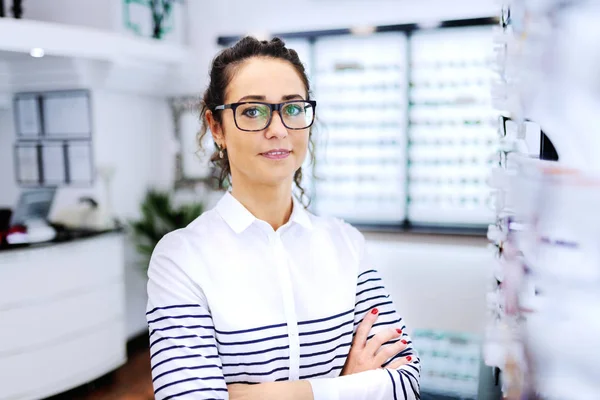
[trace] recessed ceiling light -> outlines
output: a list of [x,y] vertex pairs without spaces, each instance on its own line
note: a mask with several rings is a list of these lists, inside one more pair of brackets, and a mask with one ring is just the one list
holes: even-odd
[[43,49],[41,48],[32,48],[30,51],[30,55],[35,58],[39,58],[43,57],[45,53]]

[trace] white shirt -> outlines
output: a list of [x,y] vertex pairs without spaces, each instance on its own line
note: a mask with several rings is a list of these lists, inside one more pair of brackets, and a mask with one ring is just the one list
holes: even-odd
[[156,399],[188,398],[201,399],[229,399],[226,384],[306,379],[311,383],[315,400],[377,400],[418,398],[420,363],[406,334],[401,338],[409,342],[407,349],[395,357],[413,356],[412,362],[396,371],[381,369],[340,377],[340,373],[347,358],[354,332],[366,313],[378,307],[379,315],[370,337],[382,329],[393,327],[406,330],[378,274],[364,257],[364,238],[356,229],[338,219],[317,217],[309,213],[295,200],[290,220],[275,232],[268,223],[257,219],[230,194],[226,193],[214,209],[204,213],[187,227],[167,234],[156,246],[149,267],[147,320],[149,325],[152,372]]

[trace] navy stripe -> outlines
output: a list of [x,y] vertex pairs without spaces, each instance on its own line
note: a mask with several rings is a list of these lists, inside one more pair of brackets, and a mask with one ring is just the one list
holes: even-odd
[[[371,310],[373,308],[380,307],[386,305],[390,305],[394,303],[392,301],[388,301],[388,302],[379,303],[371,306],[363,310],[359,311],[355,311],[355,316],[358,314],[364,313]],[[382,315],[381,313],[378,315]]]
[[405,371],[403,370],[399,371],[399,372],[406,376],[409,383],[417,399],[420,399],[419,390],[416,389],[413,384],[411,377],[414,379],[416,379],[409,374]]
[[372,269],[373,270],[369,270],[362,273],[358,275],[357,279],[359,279],[364,275],[368,273],[377,272],[376,270]]
[[[396,312],[393,310],[385,312],[383,312],[379,313],[378,316],[379,317],[383,316],[388,315],[394,314]],[[364,318],[364,317],[360,320],[355,322],[354,325],[355,326],[361,323]]]
[[276,324],[259,327],[242,330],[234,331],[223,331],[215,329],[215,331],[219,334],[225,335],[240,334],[253,332],[270,329],[284,327],[288,324],[284,323],[279,323],[281,324]]
[[162,365],[170,361],[181,359],[185,359],[196,358],[200,357],[203,358],[209,358],[211,357],[206,357],[200,354],[194,354],[190,355],[180,356],[170,358],[162,361],[153,366],[152,366],[151,370],[153,370],[161,365]]
[[415,370],[416,373],[417,371],[417,374],[420,374],[420,372],[418,368],[413,365],[409,364],[406,365],[406,366],[411,368]]
[[414,376],[411,372],[405,369],[402,369],[404,370],[400,370],[407,376],[409,376],[414,379],[418,389],[420,391],[419,379],[418,376]]
[[307,336],[311,335],[324,333],[336,330],[343,327],[343,326],[353,324],[354,320],[354,319],[347,321],[340,324],[336,326],[329,328],[315,331],[311,331],[300,333],[299,336]]
[[183,392],[166,397],[162,400],[169,400],[173,398],[183,396],[192,393],[207,391],[220,391],[227,392],[227,389],[223,388],[215,389],[207,388],[204,388],[200,389],[195,389]]
[[198,349],[201,348],[212,348],[210,347],[217,349],[216,345],[212,344],[209,344],[205,345],[190,346],[178,345],[165,348],[164,348],[151,355],[151,359],[153,358],[162,352],[169,350],[180,348]]
[[232,363],[228,364],[224,363],[221,365],[224,367],[231,367],[248,366],[265,365],[271,363],[271,362],[288,360],[290,358],[288,357],[278,357],[273,359],[265,361],[246,363]]
[[313,342],[301,344],[300,347],[305,347],[323,344],[329,343],[333,341],[337,340],[347,335],[349,335],[353,333],[351,332],[346,332],[336,337],[322,341],[318,342]]
[[329,360],[312,364],[301,366],[300,365],[301,370],[303,368],[309,368],[324,365],[328,364],[332,362],[337,359],[342,358],[347,358],[347,355],[343,354],[342,354],[334,357]]
[[207,329],[214,330],[214,327],[212,326],[195,325],[191,326],[173,325],[168,327],[163,328],[159,328],[155,329],[150,332],[150,337],[156,332],[160,331],[164,331],[183,328],[184,329],[190,329],[188,330],[202,328]]
[[360,286],[366,283],[376,281],[380,281],[383,279],[379,278],[372,278],[370,279],[369,279],[365,281],[358,283],[357,286]]
[[327,371],[309,375],[300,376],[299,378],[300,380],[309,379],[317,377],[326,375],[330,373],[335,370],[344,368],[343,367],[343,365],[339,366],[335,366],[331,368]]
[[203,307],[197,304],[185,304],[183,305],[174,305],[162,307],[156,307],[146,313],[147,316],[153,313],[158,310],[162,310],[180,308],[201,308]]
[[218,339],[219,338],[216,339],[217,343],[223,346],[243,345],[250,344],[258,343],[267,341],[279,339],[283,338],[287,338],[289,336],[286,334],[282,335],[279,335],[260,339],[256,339],[248,341],[232,342],[223,342]]
[[197,377],[187,378],[182,380],[171,382],[160,387],[155,390],[154,393],[155,395],[160,391],[165,388],[181,383],[190,382],[188,381],[203,380],[201,381],[210,380],[224,380],[223,376],[215,376],[213,377],[201,377],[203,378]]
[[313,320],[298,322],[298,325],[312,324],[313,323],[329,321],[329,320],[344,316],[353,312],[354,310],[355,309],[351,309],[351,310],[329,317],[322,318]]
[[156,344],[160,342],[165,340],[176,339],[183,339],[196,338],[199,336],[195,335],[182,335],[184,336],[168,337],[163,337],[159,339],[158,339],[150,344],[150,349]]
[[[219,334],[227,335],[247,333],[270,329],[275,328],[286,327],[288,323],[279,323],[281,324],[276,324],[259,327],[249,329],[234,331],[222,331],[215,328],[215,332]],[[344,312],[328,317],[313,320],[303,321],[298,322],[298,325],[303,325],[310,324],[327,321],[344,316],[353,312],[355,310],[351,309],[351,310]]]
[[268,372],[245,372],[230,374],[225,374],[224,372],[224,376],[228,378],[229,377],[244,375],[253,376],[263,376],[270,375],[276,372],[289,370],[289,367],[285,366],[287,367],[282,367],[274,369]]
[[359,305],[368,301],[384,298],[388,298],[391,296],[388,294],[382,294],[384,295],[380,295],[364,299],[356,303],[355,302],[355,307]]
[[390,371],[386,369],[386,371],[388,374],[392,382],[394,398],[394,400],[397,400],[396,389],[395,381]]
[[407,399],[407,394],[403,378],[402,373],[401,375],[399,371],[398,372],[400,379],[400,381],[401,383],[404,396],[404,399]]
[[364,293],[369,291],[381,289],[385,289],[385,287],[383,286],[377,286],[375,287],[369,288],[357,293],[356,296],[357,297]]
[[150,324],[158,322],[162,320],[171,319],[195,318],[213,318],[209,315],[181,315],[179,316],[168,316],[160,317],[156,319],[148,321],[148,324]]
[[339,349],[339,348],[349,346],[351,346],[351,342],[349,342],[347,343],[341,344],[337,346],[332,349],[324,351],[313,353],[302,355],[300,355],[300,358],[305,358],[317,356],[327,354]]
[[262,350],[250,352],[242,353],[229,353],[219,352],[219,353],[222,357],[225,356],[229,356],[236,357],[253,355],[266,353],[269,352],[279,350],[284,350],[288,349],[289,346],[285,345],[287,346],[282,346],[270,348]]
[[195,370],[211,368],[217,368],[220,370],[222,368],[216,365],[201,365],[203,366],[183,367],[178,368],[160,374],[153,378],[153,382],[166,375],[184,370]]

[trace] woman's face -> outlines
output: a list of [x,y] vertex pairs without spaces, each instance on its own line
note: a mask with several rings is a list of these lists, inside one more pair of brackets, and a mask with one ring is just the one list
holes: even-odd
[[[270,124],[265,130],[250,132],[241,130],[235,125],[233,109],[222,110],[222,124],[212,131],[216,142],[227,149],[230,164],[233,183],[244,181],[248,183],[271,186],[286,184],[291,186],[295,172],[302,166],[307,153],[309,137],[309,128],[301,130],[288,130],[283,124],[278,111],[274,111]],[[225,94],[225,104],[249,101],[257,101],[269,103],[279,103],[290,100],[307,100],[306,89],[298,73],[292,64],[284,60],[256,57],[246,61],[237,68]],[[257,110],[246,111],[251,117]]]

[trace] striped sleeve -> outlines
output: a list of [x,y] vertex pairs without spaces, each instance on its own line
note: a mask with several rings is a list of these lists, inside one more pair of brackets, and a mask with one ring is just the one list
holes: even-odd
[[420,399],[420,360],[412,345],[412,341],[391,297],[385,288],[384,282],[376,269],[372,267],[365,254],[364,247],[364,236],[350,225],[344,224],[345,234],[349,239],[349,245],[354,247],[355,256],[359,259],[359,269],[357,273],[357,278],[354,317],[354,333],[366,314],[374,308],[379,309],[378,318],[369,335],[368,340],[382,330],[392,327],[402,329],[403,333],[401,337],[390,341],[382,346],[388,346],[400,340],[405,340],[409,343],[405,350],[389,359],[383,366],[384,367],[401,357],[411,357],[410,363],[396,370],[382,369],[334,378],[311,381],[315,400],[335,399],[362,400],[415,400]]
[[172,233],[164,237],[156,247],[151,259],[148,272],[148,303],[146,315],[149,329],[152,376],[155,396],[156,400],[183,399],[228,399],[227,387],[222,372],[222,366],[216,346],[214,325],[202,289],[188,276],[186,269],[192,260],[186,260],[185,243]]

